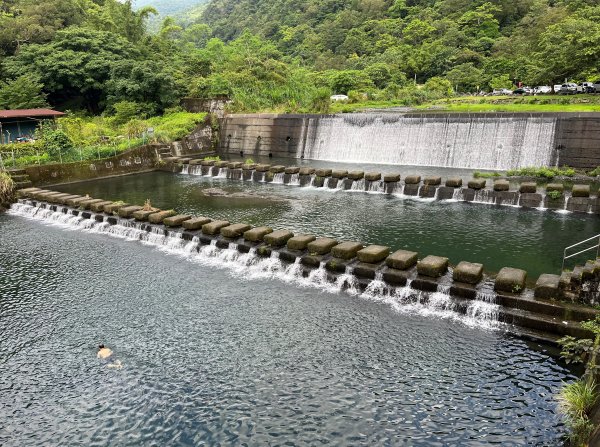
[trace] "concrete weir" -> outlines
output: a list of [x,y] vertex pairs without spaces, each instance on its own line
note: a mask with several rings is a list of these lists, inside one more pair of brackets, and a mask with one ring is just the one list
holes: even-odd
[[[152,242],[174,248],[187,255],[202,256],[204,261],[237,270],[243,268],[254,274],[296,282],[333,291],[345,291],[350,294],[389,303],[393,306],[421,309],[428,315],[435,314],[445,318],[460,315],[475,325],[489,327],[505,327],[524,336],[551,341],[565,335],[587,337],[591,335],[579,322],[595,318],[600,312],[590,307],[561,301],[566,297],[576,300],[567,280],[553,275],[541,275],[532,291],[526,288],[526,271],[510,268],[502,269],[496,277],[485,277],[482,264],[462,262],[452,267],[446,258],[431,255],[420,257],[418,253],[405,250],[390,251],[389,247],[296,234],[286,230],[274,230],[269,227],[253,227],[245,224],[179,214],[172,210],[147,209],[150,214],[142,214],[143,208],[129,205],[118,208],[106,206],[104,210],[96,212],[67,204],[72,198],[36,188],[19,191],[20,199],[10,212],[44,221],[72,224],[89,231],[104,232],[130,239]],[[594,265],[586,266],[581,278],[597,285],[600,280],[600,259]]]
[[[278,166],[246,164],[241,168],[239,162],[229,162],[221,161],[218,177],[235,180],[329,189],[329,190],[387,194],[405,197],[444,201],[458,201],[479,204],[488,204],[537,209],[563,210],[577,213],[600,214],[600,196],[591,194],[589,185],[574,184],[568,192],[562,183],[550,183],[544,187],[530,181],[521,182],[517,188],[512,191],[510,182],[503,178],[492,180],[481,178],[474,178],[468,181],[465,187],[461,178],[451,178],[443,179],[438,176],[407,175],[403,178],[398,174],[384,174],[376,172],[353,171]],[[185,174],[214,177],[216,171],[207,171],[203,166],[176,159],[171,166],[172,171]]]

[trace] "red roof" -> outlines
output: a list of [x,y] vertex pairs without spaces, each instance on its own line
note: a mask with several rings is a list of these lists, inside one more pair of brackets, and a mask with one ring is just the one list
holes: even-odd
[[0,110],[0,119],[5,118],[16,118],[39,117],[56,117],[65,115],[64,113],[60,112],[50,109],[21,109],[19,110]]

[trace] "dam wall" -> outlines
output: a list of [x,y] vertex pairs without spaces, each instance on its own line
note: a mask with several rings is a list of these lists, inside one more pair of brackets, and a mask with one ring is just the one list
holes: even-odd
[[577,168],[588,169],[600,166],[600,113],[452,113],[406,113],[375,112],[335,115],[294,115],[252,114],[230,115],[221,119],[219,148],[224,153],[248,156],[278,156],[330,161],[502,170],[531,166],[558,166],[567,165]]

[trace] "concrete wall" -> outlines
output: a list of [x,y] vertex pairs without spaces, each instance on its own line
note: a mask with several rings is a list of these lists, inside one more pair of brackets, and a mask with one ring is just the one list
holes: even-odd
[[[323,115],[238,114],[226,116],[220,120],[220,138],[219,149],[226,153],[247,156],[267,155],[293,157],[300,157],[307,152],[306,147],[317,143],[310,140],[309,127],[317,124]],[[551,164],[564,165],[587,169],[600,166],[600,113],[565,113],[519,114],[515,113],[455,114],[416,114],[412,113],[404,116],[420,116],[435,120],[467,120],[471,119],[508,120],[518,122],[518,118],[534,116],[555,120],[553,141],[548,149],[552,153]],[[333,114],[325,116],[331,118]]]

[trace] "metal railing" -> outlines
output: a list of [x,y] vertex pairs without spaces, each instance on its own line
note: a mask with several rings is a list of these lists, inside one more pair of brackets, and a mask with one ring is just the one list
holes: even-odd
[[[594,250],[596,250],[596,259],[599,255],[600,249],[600,234],[590,238],[567,247],[564,250],[563,256],[562,267],[561,271],[564,271],[565,263],[566,260],[587,252]],[[569,254],[568,253],[569,250],[587,243],[592,243],[590,242],[594,242],[594,244],[575,253]]]

